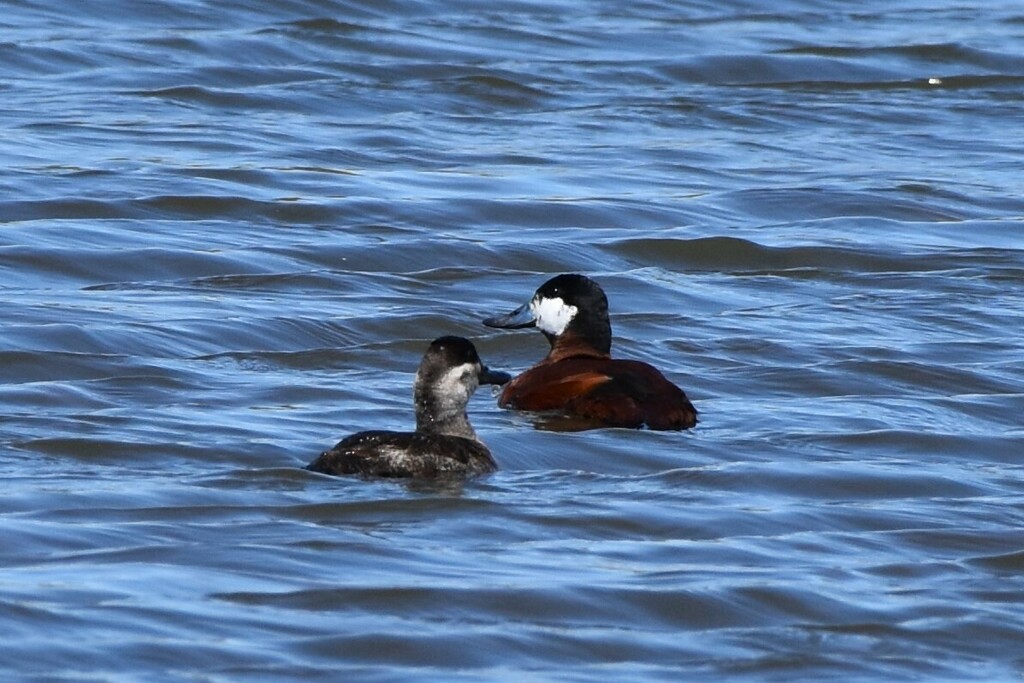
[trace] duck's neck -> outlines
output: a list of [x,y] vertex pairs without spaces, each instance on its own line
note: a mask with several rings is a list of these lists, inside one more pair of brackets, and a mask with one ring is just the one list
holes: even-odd
[[550,363],[572,357],[610,358],[610,333],[606,340],[600,340],[596,346],[592,340],[580,336],[570,329],[556,337],[545,334],[548,338],[551,348],[545,360]]
[[448,401],[427,395],[418,394],[416,398],[416,429],[420,432],[457,436],[470,439],[477,440],[477,436],[470,423],[465,408],[454,405],[454,401]]

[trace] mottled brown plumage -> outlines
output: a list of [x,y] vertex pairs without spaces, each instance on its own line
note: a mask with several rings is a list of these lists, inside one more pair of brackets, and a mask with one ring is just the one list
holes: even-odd
[[424,432],[364,431],[345,438],[332,448],[322,453],[307,469],[337,475],[358,475],[382,477],[412,477],[423,478],[450,475],[475,475],[496,471],[497,465],[486,446],[474,438]]
[[498,468],[488,449],[478,438],[470,424],[466,410],[467,403],[479,384],[503,384],[511,378],[508,374],[492,371],[482,364],[473,343],[460,337],[447,336],[435,340],[426,351],[417,373],[414,390],[416,413],[416,432],[377,430],[359,432],[344,439],[313,461],[306,469],[329,474],[389,477],[433,477],[451,475],[475,475],[493,471]]

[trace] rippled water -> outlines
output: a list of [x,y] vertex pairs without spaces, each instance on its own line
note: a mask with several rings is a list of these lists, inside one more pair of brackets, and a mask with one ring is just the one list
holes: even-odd
[[[1024,119],[1024,9],[1016,2],[817,3],[515,2],[14,2],[0,16],[0,368],[0,634],[4,679],[688,680],[830,678],[1019,680],[1024,673],[1024,395],[1024,202],[1020,132]],[[357,429],[411,426],[411,377],[430,338],[449,333],[472,337],[490,366],[518,372],[545,353],[540,334],[489,331],[478,320],[518,305],[551,273],[587,272],[609,292],[618,355],[652,361],[689,392],[702,423],[689,433],[610,430],[558,434],[498,408],[485,389],[471,403],[471,418],[503,470],[459,486],[332,479],[301,470],[320,450]]]

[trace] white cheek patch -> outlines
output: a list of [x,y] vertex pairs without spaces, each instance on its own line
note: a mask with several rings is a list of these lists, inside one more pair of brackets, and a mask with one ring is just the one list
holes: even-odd
[[536,326],[543,331],[554,336],[558,336],[562,334],[574,318],[577,312],[577,307],[565,304],[563,300],[559,298],[544,298],[531,300],[530,309],[536,321]]
[[441,377],[438,383],[439,393],[445,396],[452,397],[468,396],[476,387],[471,378],[475,377],[476,369],[474,365],[468,363],[464,363],[449,370]]

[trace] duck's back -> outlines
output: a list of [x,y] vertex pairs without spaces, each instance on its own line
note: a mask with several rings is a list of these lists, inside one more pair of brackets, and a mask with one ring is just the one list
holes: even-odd
[[666,378],[654,367],[640,361],[590,357],[572,357],[552,362],[543,362],[523,373],[506,386],[499,400],[501,407],[532,411],[557,410],[586,418],[605,426],[634,428],[644,426],[657,430],[691,429],[697,422],[697,411],[682,390]]
[[498,468],[488,449],[478,441],[457,436],[420,432],[402,432],[377,430],[357,433],[345,438],[332,448],[322,453],[307,469],[328,474],[341,475],[353,474],[384,477],[430,477],[447,475],[475,475],[494,471]]

